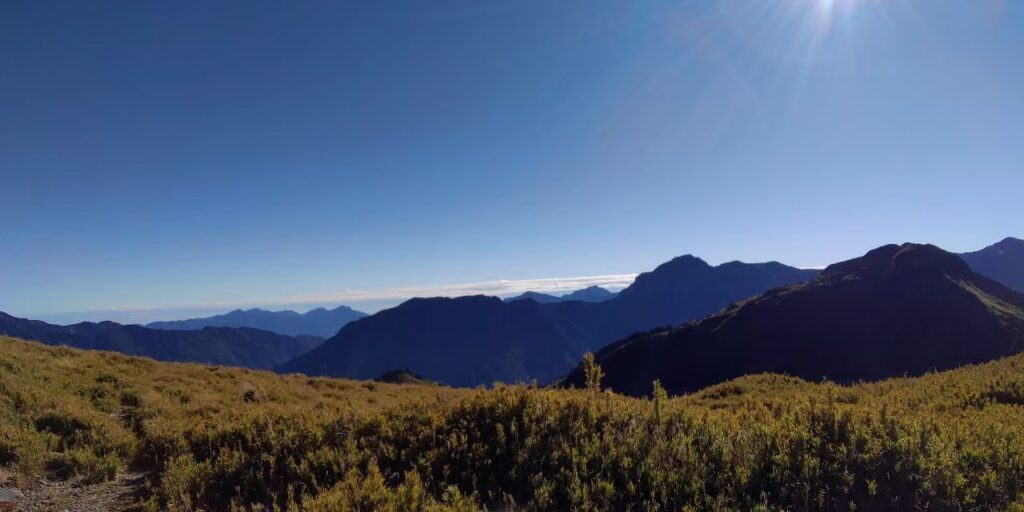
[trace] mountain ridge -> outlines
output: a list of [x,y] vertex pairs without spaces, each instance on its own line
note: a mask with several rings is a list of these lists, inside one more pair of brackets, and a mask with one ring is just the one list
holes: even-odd
[[[627,337],[596,352],[597,361],[605,370],[607,384],[617,391],[637,395],[649,393],[652,380],[658,379],[672,393],[683,393],[747,374],[767,372],[783,373],[809,379],[826,377],[844,382],[912,374],[985,361],[1024,350],[1024,296],[972,270],[961,258],[931,245],[905,244],[879,247],[858,258],[831,265],[807,283],[775,288],[734,304],[721,312],[675,328]],[[581,386],[583,375],[579,366],[562,383]]]
[[67,326],[59,326],[36,320],[23,319],[0,312],[0,333],[18,338],[38,341],[51,345],[62,345],[77,348],[112,351],[133,356],[143,356],[163,361],[193,362],[261,369],[267,369],[315,348],[324,338],[306,336],[293,337],[253,328],[206,327],[200,330],[177,331],[156,329],[135,325],[124,325],[108,321],[96,323],[83,322]]
[[369,379],[394,368],[407,368],[428,379],[456,386],[488,385],[496,381],[507,382],[538,380],[546,383],[566,374],[582,354],[639,330],[679,323],[717,311],[733,302],[775,286],[803,281],[817,273],[776,264],[727,264],[714,267],[692,256],[685,256],[659,266],[613,298],[599,302],[563,301],[543,304],[532,300],[502,301],[496,297],[418,298],[349,324],[320,347],[275,368],[279,371]]
[[322,307],[313,309],[305,313],[300,313],[290,310],[272,311],[256,308],[246,310],[238,309],[221,315],[172,321],[151,322],[145,326],[154,329],[179,330],[197,330],[207,327],[244,327],[255,328],[290,336],[314,336],[326,338],[333,336],[346,324],[368,315],[347,306],[342,305],[330,310]]
[[1007,237],[1001,241],[977,251],[965,253],[960,255],[975,271],[998,281],[1012,289],[1024,294],[1024,240],[1013,237]]
[[557,296],[540,292],[528,291],[516,296],[510,297],[503,300],[510,302],[520,300],[533,300],[539,303],[549,303],[574,301],[589,302],[601,302],[614,298],[617,294],[599,286],[595,285],[576,290],[561,296]]

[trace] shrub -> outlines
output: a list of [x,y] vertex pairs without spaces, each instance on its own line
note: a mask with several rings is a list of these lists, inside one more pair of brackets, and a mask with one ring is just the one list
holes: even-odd
[[51,454],[46,462],[46,468],[53,477],[65,479],[82,475],[84,483],[96,483],[112,479],[116,476],[117,469],[121,462],[115,455],[111,454],[100,456],[87,449],[74,449],[66,452]]
[[59,438],[59,450],[63,451],[81,445],[87,444],[90,439],[92,427],[83,420],[69,414],[56,412],[48,412],[37,417],[34,424],[37,431],[53,434]]
[[0,467],[11,465],[18,462],[19,458],[13,433],[0,427]]

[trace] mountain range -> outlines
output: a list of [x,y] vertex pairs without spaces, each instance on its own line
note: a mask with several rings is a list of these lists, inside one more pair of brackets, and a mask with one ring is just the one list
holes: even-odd
[[738,300],[778,286],[803,282],[817,273],[776,263],[750,264],[734,262],[713,266],[692,255],[673,259],[640,277],[615,297],[601,302],[564,301],[544,304],[535,300],[503,301],[494,297],[474,297],[413,299],[398,306],[348,324],[338,334],[313,351],[277,367],[278,371],[368,379],[395,368],[408,368],[426,378],[458,387],[503,382],[538,380],[543,383],[555,380],[570,370],[582,354],[634,332],[658,326],[676,324],[710,314]]
[[14,317],[0,312],[0,334],[57,345],[88,349],[114,351],[127,355],[142,356],[164,361],[192,362],[263,369],[267,369],[311,350],[322,342],[324,338],[308,336],[291,337],[253,328],[208,327],[192,331],[161,330],[134,325],[123,325],[112,322],[84,322],[68,326],[62,326]]
[[[921,373],[990,360],[1024,350],[1024,296],[971,269],[962,258],[930,245],[903,244],[880,247],[859,258],[829,266],[807,283],[776,288],[740,302],[717,314],[682,326],[635,335],[608,346],[595,355],[605,374],[604,384],[618,392],[634,395],[650,394],[652,381],[658,379],[669,393],[685,393],[739,376],[765,372],[782,373],[808,379],[826,378],[846,382]],[[579,366],[564,380],[564,385],[583,386],[584,372]]]
[[344,325],[368,315],[343,305],[333,309],[317,308],[304,313],[292,311],[269,311],[261,309],[235,310],[222,315],[174,321],[164,321],[147,324],[148,328],[174,330],[197,330],[209,327],[247,327],[269,331],[289,336],[315,336],[325,338],[335,336]]
[[506,303],[519,300],[533,300],[539,303],[550,303],[576,301],[589,302],[602,302],[614,298],[617,294],[599,286],[591,286],[586,288],[574,291],[566,295],[558,296],[530,291],[523,293],[523,294],[505,299]]
[[[613,387],[636,394],[648,392],[651,378],[660,378],[675,392],[685,391],[750,371],[784,371],[811,378],[826,376],[837,379],[873,378],[986,359],[1000,353],[997,342],[978,342],[976,354],[958,345],[970,330],[957,330],[952,318],[991,326],[993,313],[1014,333],[1018,305],[1008,289],[1024,290],[1024,240],[1008,238],[987,248],[955,256],[930,246],[886,246],[857,259],[832,266],[820,274],[776,263],[748,264],[734,261],[713,267],[695,256],[680,256],[640,276],[619,294],[594,286],[559,297],[531,292],[504,301],[490,296],[414,299],[369,317],[347,307],[313,310],[302,315],[293,311],[238,310],[218,316],[135,326],[106,322],[59,326],[0,314],[0,333],[55,344],[115,351],[163,360],[200,362],[369,379],[400,367],[434,381],[460,386],[533,380],[550,383],[572,370],[582,353],[612,344],[599,353]],[[926,253],[942,264],[944,276],[956,275],[967,287],[950,288],[948,280],[898,281],[908,270],[893,262]],[[838,274],[843,268],[886,266],[879,254],[892,256],[888,271]],[[851,282],[865,286],[881,276],[894,280],[869,292],[849,287]],[[921,344],[924,333],[950,346],[934,351]],[[959,293],[956,304],[974,304],[965,311],[935,301],[952,296]],[[912,345],[930,354],[916,359],[899,346]],[[928,315],[942,316],[939,321],[920,325],[913,323]],[[780,309],[765,314],[768,299],[780,301]],[[866,347],[867,353],[849,354],[853,345]],[[720,314],[679,328],[680,324],[716,313]],[[674,338],[693,342],[660,344]],[[876,346],[884,339],[891,354]],[[978,336],[995,336],[990,331],[978,330]],[[974,290],[975,303],[964,292]],[[979,311],[976,301],[991,307]],[[575,373],[563,382],[572,383]]]

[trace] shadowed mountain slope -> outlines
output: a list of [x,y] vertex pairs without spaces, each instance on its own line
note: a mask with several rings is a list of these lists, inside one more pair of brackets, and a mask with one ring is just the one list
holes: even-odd
[[[930,245],[886,245],[859,258],[833,265],[806,284],[778,288],[739,303],[718,314],[681,327],[633,336],[602,349],[596,359],[606,373],[604,384],[620,392],[636,395],[648,394],[656,378],[672,393],[682,393],[751,373],[778,372],[809,379],[852,381],[922,373],[985,361],[1024,350],[1024,296],[972,270],[957,256]],[[579,367],[566,378],[563,384],[581,386],[584,375]]]
[[371,379],[393,368],[408,368],[429,379],[456,386],[474,386],[493,382],[556,378],[565,366],[573,364],[574,358],[586,348],[579,336],[568,332],[558,317],[542,305],[530,300],[506,303],[495,297],[471,296],[455,298],[412,299],[399,306],[349,324],[331,342],[279,368],[286,372],[299,372],[316,375],[345,375],[359,379]]
[[996,280],[1009,287],[1024,294],[1024,240],[1013,238],[1007,238],[998,243],[975,252],[961,254],[962,258],[977,272]]
[[193,331],[158,330],[134,325],[123,325],[112,322],[91,323],[85,322],[68,326],[54,325],[39,321],[23,319],[0,313],[0,333],[19,338],[38,341],[51,345],[62,345],[77,348],[114,351],[127,355],[150,357],[157,360],[201,363],[267,369],[308,351],[322,343],[323,338],[307,336],[290,337],[263,330],[247,328],[209,327]]
[[326,338],[333,336],[347,323],[366,316],[366,314],[341,305],[333,309],[317,308],[301,314],[294,311],[269,311],[261,309],[235,310],[225,314],[208,317],[174,321],[152,322],[145,327],[156,329],[181,330],[198,330],[207,327],[246,327],[265,330],[289,336],[316,336]]
[[693,256],[680,257],[638,277],[637,282],[612,299],[600,302],[569,301],[543,304],[533,300],[504,301],[491,297],[413,299],[393,308],[349,324],[319,348],[277,368],[279,371],[369,379],[393,368],[409,368],[424,377],[451,385],[467,386],[537,379],[545,383],[565,374],[585,351],[597,348],[636,331],[663,325],[676,324],[715,312],[733,302],[777,286],[805,281],[816,273],[775,263],[758,264],[730,263],[714,267]]

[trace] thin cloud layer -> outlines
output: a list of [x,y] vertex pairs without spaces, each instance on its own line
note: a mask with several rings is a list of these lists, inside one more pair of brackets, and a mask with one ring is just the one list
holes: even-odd
[[321,306],[329,307],[344,304],[359,310],[371,313],[394,306],[413,297],[454,297],[472,295],[486,295],[502,297],[514,296],[529,291],[559,295],[591,286],[599,286],[615,291],[621,290],[633,282],[637,274],[615,274],[611,275],[514,280],[501,280],[472,283],[362,290],[349,289],[344,291],[306,294],[255,301],[221,301],[190,305],[169,307],[151,306],[127,306],[93,310],[29,315],[33,318],[55,323],[66,324],[84,321],[112,320],[123,323],[144,323],[218,314],[241,308],[287,309],[306,310]]

